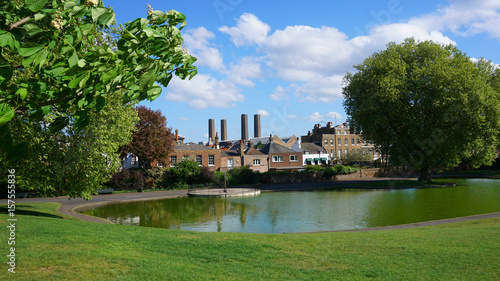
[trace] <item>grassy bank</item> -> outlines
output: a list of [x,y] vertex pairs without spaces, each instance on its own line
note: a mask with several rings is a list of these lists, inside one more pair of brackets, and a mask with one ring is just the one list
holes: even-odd
[[[472,221],[425,228],[357,233],[275,234],[204,233],[83,222],[56,212],[59,204],[39,204],[17,204],[16,209],[16,280],[244,280],[288,280],[292,279],[315,280],[337,279],[342,280],[496,280],[500,279],[500,218]],[[6,209],[4,204],[0,216],[3,241],[0,247],[4,260],[8,252],[6,225]],[[6,276],[8,265],[4,262],[0,267],[2,276]]]

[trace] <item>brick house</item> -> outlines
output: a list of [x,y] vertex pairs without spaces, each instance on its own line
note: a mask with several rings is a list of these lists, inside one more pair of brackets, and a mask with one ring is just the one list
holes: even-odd
[[302,153],[293,150],[279,144],[271,140],[271,141],[267,143],[265,147],[260,151],[268,156],[268,166],[269,170],[299,170],[303,169],[303,160]]
[[208,167],[210,171],[215,171],[220,169],[221,163],[221,150],[204,145],[191,143],[174,145],[174,150],[169,156],[169,162],[167,167],[172,167],[179,161],[185,158],[191,159],[199,163],[200,166]]

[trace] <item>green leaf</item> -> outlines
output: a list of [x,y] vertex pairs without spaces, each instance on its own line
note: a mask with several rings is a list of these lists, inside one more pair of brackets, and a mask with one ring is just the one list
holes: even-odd
[[77,63],[80,68],[81,68],[85,67],[86,63],[85,59],[81,59],[77,61],[79,62]]
[[70,10],[74,7],[78,5],[78,3],[73,1],[67,1],[64,5],[64,10]]
[[34,17],[36,22],[37,21],[38,21],[46,17],[46,14],[38,13],[37,14],[36,13]]
[[150,69],[140,78],[139,83],[139,87],[142,88],[146,88],[155,81],[156,76],[157,72],[157,69],[153,66],[154,67],[150,67]]
[[153,101],[154,100],[160,96],[162,91],[161,87],[155,84],[154,84],[152,88],[150,88],[147,92],[148,99],[149,101]]
[[43,106],[42,105],[41,110],[43,113],[45,115],[49,113],[52,107],[51,105],[46,105],[48,106]]
[[76,52],[77,51],[74,51],[71,56],[68,60],[69,66],[71,67],[75,66],[78,62],[78,56]]
[[83,79],[85,75],[83,74],[84,75],[75,76],[75,78],[74,78],[68,83],[68,87],[72,89],[76,88],[79,84],[82,79]]
[[30,36],[33,36],[43,31],[43,30],[36,25],[34,24],[25,24],[23,27]]
[[85,73],[87,74],[82,75],[83,77],[79,84],[80,88],[83,88],[90,77],[90,72]]
[[65,127],[69,124],[69,119],[66,117],[58,117],[51,123],[49,127],[49,131],[52,133],[59,131]]
[[34,12],[38,11],[43,8],[48,1],[49,0],[26,0],[25,3],[27,8]]
[[43,46],[34,46],[36,47],[24,48],[20,48],[19,51],[19,55],[25,57],[31,56],[32,55],[38,52],[45,47]]
[[0,46],[2,47],[9,46],[12,51],[16,50],[15,49],[19,43],[15,40],[15,38],[11,33],[4,31],[0,31]]
[[4,103],[0,104],[0,126],[1,126],[8,122],[14,117],[15,113],[15,112],[8,104]]
[[24,100],[26,97],[28,93],[27,89],[25,88],[20,88],[16,91],[16,95],[19,95],[22,100]]
[[92,9],[92,18],[94,21],[98,19],[101,15],[109,11],[109,9],[107,8],[101,7],[97,7],[99,8]]
[[111,25],[115,20],[115,13],[110,10],[108,10],[108,11],[104,13],[99,17],[98,22],[100,25],[107,26]]
[[84,127],[88,125],[89,121],[90,121],[89,116],[87,111],[79,111],[78,113],[77,111],[75,118],[76,120],[75,125],[77,132],[81,131]]

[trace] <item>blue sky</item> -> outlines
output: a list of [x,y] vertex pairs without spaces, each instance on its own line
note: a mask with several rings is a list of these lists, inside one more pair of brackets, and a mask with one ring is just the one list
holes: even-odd
[[185,1],[135,0],[105,0],[105,4],[113,7],[119,23],[124,23],[147,15],[146,5],[150,4],[155,10],[165,11],[174,9],[187,15],[187,25],[183,32],[186,46],[191,54],[197,56],[198,75],[189,82],[174,78],[171,83],[154,102],[140,103],[153,109],[160,109],[167,118],[168,125],[193,142],[206,141],[208,134],[208,119],[215,119],[216,130],[220,131],[220,119],[227,119],[229,139],[237,139],[240,135],[240,114],[249,114],[249,127],[253,128],[253,114],[261,113],[262,135],[276,134],[282,137],[306,134],[316,123],[333,122],[342,123],[347,119],[342,105],[342,79],[346,73],[354,71],[352,66],[361,62],[374,52],[383,50],[388,42],[401,42],[408,37],[455,45],[472,58],[485,58],[500,65],[500,0],[457,0],[449,1],[429,0],[315,1],[291,0],[286,1],[234,0],[189,0]]

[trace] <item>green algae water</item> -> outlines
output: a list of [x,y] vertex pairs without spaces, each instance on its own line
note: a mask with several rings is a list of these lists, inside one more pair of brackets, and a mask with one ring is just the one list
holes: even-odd
[[108,205],[84,211],[84,214],[105,218],[113,223],[183,230],[214,232],[281,233],[324,231],[354,229],[411,223],[496,212],[500,212],[500,180],[484,179],[447,179],[446,182],[456,182],[460,185],[455,187],[389,190],[340,190],[297,192],[267,192],[258,196],[218,198],[201,198],[185,197]]

